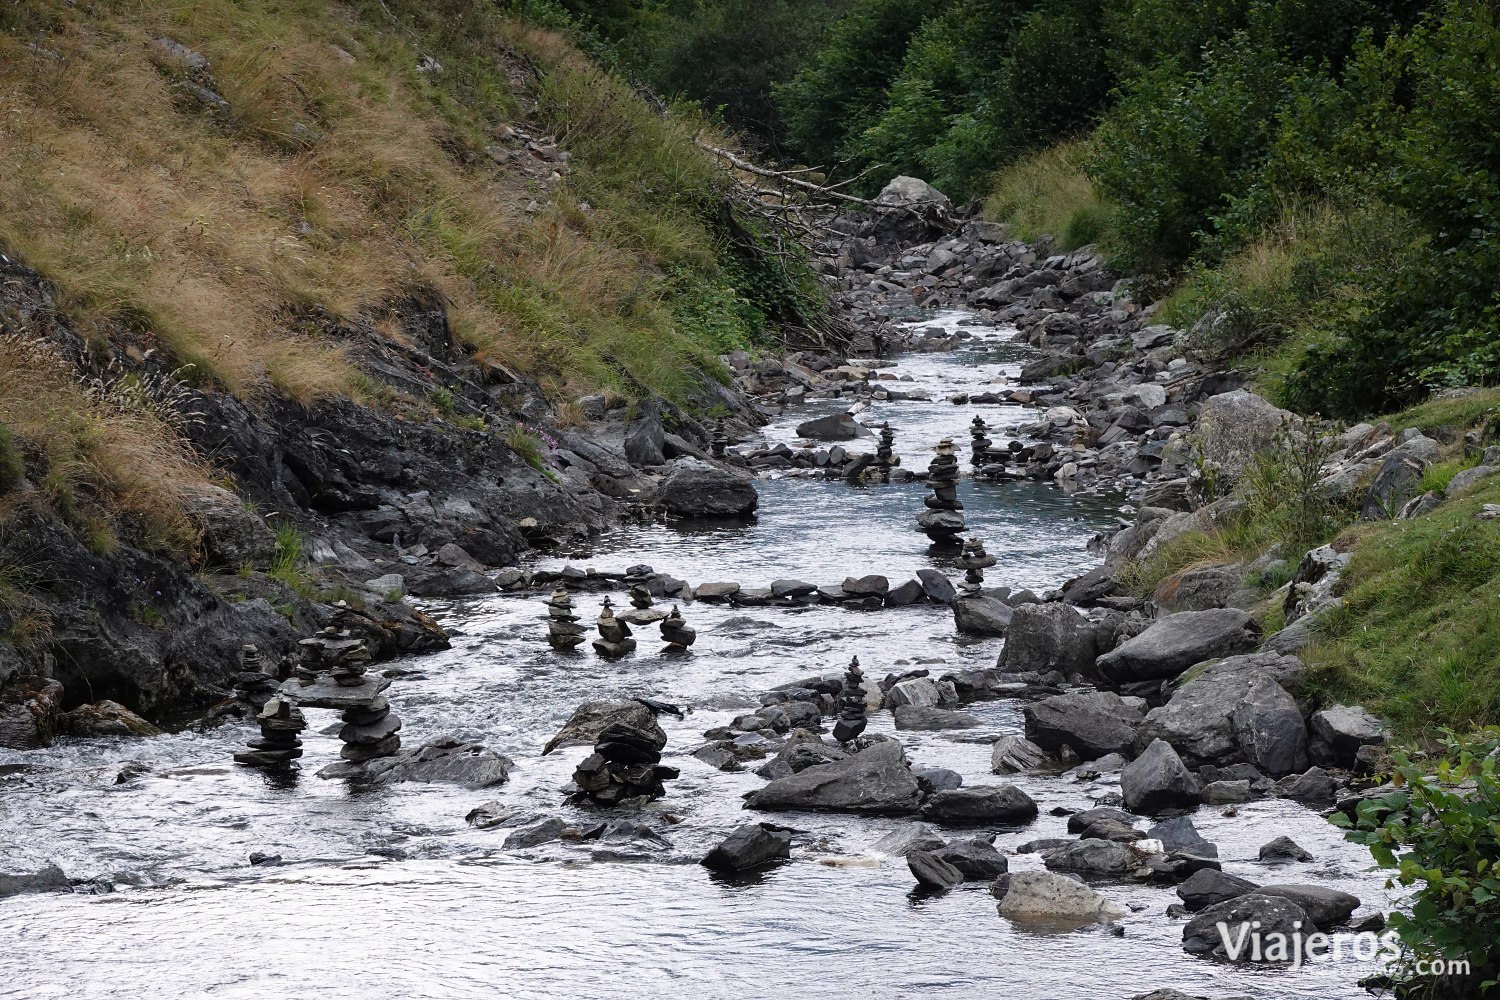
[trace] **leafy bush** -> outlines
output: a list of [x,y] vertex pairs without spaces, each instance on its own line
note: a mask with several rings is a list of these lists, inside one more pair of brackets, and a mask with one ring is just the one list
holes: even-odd
[[1333,438],[1320,434],[1312,424],[1285,425],[1276,434],[1270,448],[1258,454],[1248,467],[1240,484],[1240,492],[1246,498],[1249,509],[1248,519],[1255,526],[1253,542],[1258,545],[1279,545],[1284,552],[1298,553],[1326,542],[1348,518],[1348,513],[1329,500],[1321,486],[1322,467],[1337,446]]
[[[1392,777],[1403,787],[1388,794],[1361,802],[1354,819],[1336,812],[1332,822],[1348,830],[1347,839],[1367,846],[1378,865],[1392,872],[1391,883],[1414,889],[1411,913],[1392,912],[1389,922],[1402,939],[1406,986],[1426,995],[1467,997],[1489,992],[1500,972],[1500,814],[1500,727],[1492,726],[1467,736],[1444,735],[1436,755],[1395,754]],[[1469,960],[1471,974],[1441,982],[1415,975],[1415,963],[1434,959]]]

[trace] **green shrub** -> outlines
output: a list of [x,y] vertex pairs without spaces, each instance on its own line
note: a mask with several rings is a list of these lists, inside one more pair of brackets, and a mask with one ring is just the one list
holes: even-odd
[[1270,447],[1257,455],[1247,468],[1239,485],[1239,492],[1247,500],[1250,543],[1256,546],[1280,545],[1284,552],[1298,553],[1327,542],[1350,517],[1350,513],[1329,500],[1321,486],[1323,476],[1322,467],[1337,446],[1335,440],[1319,433],[1312,425],[1287,425],[1277,432]]
[[1009,224],[1017,238],[1033,241],[1045,235],[1055,236],[1061,249],[1070,250],[1089,243],[1108,243],[1111,217],[1109,207],[1103,202],[1083,167],[1091,154],[1088,140],[1070,140],[1024,155],[994,175],[984,209],[986,217]]
[[[1336,812],[1331,821],[1347,830],[1347,839],[1368,846],[1378,866],[1391,872],[1391,883],[1414,890],[1410,914],[1397,910],[1390,915],[1389,924],[1398,933],[1403,947],[1401,970],[1405,996],[1471,997],[1490,992],[1500,974],[1500,795],[1500,729],[1493,726],[1467,736],[1444,735],[1435,754],[1395,754],[1393,770],[1401,789],[1359,803],[1355,819]],[[1417,974],[1416,962],[1439,960],[1468,960],[1471,973],[1442,981]]]

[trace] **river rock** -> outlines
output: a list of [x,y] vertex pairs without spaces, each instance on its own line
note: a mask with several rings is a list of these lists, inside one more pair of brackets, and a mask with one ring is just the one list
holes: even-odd
[[1189,816],[1183,815],[1162,820],[1148,828],[1147,834],[1149,838],[1161,841],[1165,849],[1170,852],[1184,852],[1207,858],[1218,858],[1218,849],[1216,845],[1203,838]]
[[23,750],[37,749],[51,745],[57,734],[64,692],[61,682],[47,678],[26,676],[15,678],[0,684],[0,748]]
[[593,701],[580,705],[562,728],[543,746],[543,756],[557,749],[578,746],[593,746],[603,731],[613,724],[621,723],[659,735],[662,747],[666,742],[666,735],[660,728],[651,709],[638,700],[621,701]]
[[1035,802],[1024,792],[1009,783],[993,786],[972,786],[934,793],[922,806],[922,813],[925,819],[950,825],[1002,824],[1010,825],[1028,822],[1036,817],[1038,810]]
[[1283,835],[1277,837],[1261,846],[1257,856],[1260,861],[1271,864],[1279,864],[1295,862],[1306,862],[1312,860],[1312,855],[1288,837]]
[[884,597],[890,588],[889,579],[881,575],[867,575],[859,578],[847,577],[840,588],[847,594],[858,596],[871,596]]
[[1050,870],[1077,872],[1097,876],[1120,876],[1133,875],[1145,871],[1148,855],[1124,843],[1101,839],[1088,839],[1073,842],[1042,852],[1043,862]]
[[664,451],[666,435],[658,402],[653,399],[645,399],[636,404],[636,412],[626,429],[624,441],[624,450],[627,460],[634,466],[660,466],[667,460]]
[[843,760],[850,755],[840,747],[827,744],[809,733],[812,739],[800,740],[795,737],[779,750],[770,761],[755,770],[758,775],[768,779],[782,778],[798,773],[811,767]]
[[1329,774],[1320,767],[1313,767],[1299,775],[1288,775],[1276,783],[1276,793],[1279,797],[1291,799],[1314,808],[1324,808],[1333,805],[1337,796],[1338,786]]
[[910,823],[886,835],[872,845],[871,850],[878,853],[904,857],[914,851],[938,851],[946,846],[946,841],[934,826],[926,823]]
[[952,582],[944,573],[932,568],[918,569],[916,574],[927,599],[935,603],[952,604],[956,598],[957,592]]
[[1125,843],[1146,839],[1146,835],[1126,821],[1109,818],[1096,821],[1081,831],[1080,838],[1084,840],[1095,839]]
[[1190,766],[1228,763],[1242,758],[1244,753],[1234,715],[1253,687],[1263,678],[1300,688],[1304,666],[1296,657],[1262,652],[1228,657],[1191,670],[1166,704],[1150,710],[1139,730],[1139,742],[1143,745],[1157,738],[1170,743]]
[[904,706],[926,708],[939,706],[943,699],[942,693],[936,681],[929,677],[916,677],[897,682],[886,692],[884,705],[893,711]]
[[920,802],[921,791],[915,775],[906,764],[900,743],[880,742],[844,760],[807,768],[799,773],[771,781],[764,787],[745,796],[748,807],[771,811],[800,809],[880,814],[916,812]]
[[907,861],[910,872],[922,887],[932,889],[948,889],[965,881],[963,873],[952,865],[928,852],[917,850],[907,854]]
[[1347,768],[1353,767],[1359,748],[1366,745],[1384,745],[1388,734],[1383,723],[1362,707],[1337,705],[1314,712],[1309,721],[1312,737],[1310,752],[1312,757],[1320,763]]
[[963,778],[958,772],[945,768],[918,765],[914,765],[912,769],[920,781],[931,787],[931,791],[943,791],[956,789],[963,786]]
[[1097,670],[1107,679],[1118,684],[1174,677],[1193,665],[1210,659],[1248,652],[1258,646],[1262,632],[1257,623],[1245,612],[1238,609],[1220,608],[1202,611],[1178,613],[1161,619],[1144,631],[1098,659]]
[[547,817],[517,828],[507,836],[501,847],[505,850],[524,850],[559,839],[568,828],[566,822],[558,817]]
[[1256,797],[1249,780],[1216,780],[1203,785],[1202,798],[1206,805],[1224,805],[1239,804],[1251,801]]
[[1244,470],[1256,455],[1270,447],[1277,432],[1287,420],[1296,419],[1290,412],[1278,408],[1261,397],[1243,389],[1236,390],[1212,396],[1201,404],[1196,433],[1203,461],[1234,478]]
[[1026,736],[1033,744],[1053,754],[1066,745],[1087,761],[1113,753],[1129,754],[1133,750],[1136,738],[1136,727],[1141,723],[1141,712],[1113,693],[1097,691],[1075,691],[1049,697],[1038,702],[1023,706]]
[[989,841],[976,838],[955,842],[932,852],[935,856],[960,871],[965,882],[993,880],[1008,871],[1008,861]]
[[1360,904],[1360,899],[1355,895],[1336,889],[1313,885],[1293,884],[1273,884],[1260,887],[1256,891],[1264,895],[1277,896],[1290,900],[1303,909],[1318,928],[1326,931],[1347,921]]
[[[1256,953],[1251,949],[1255,934],[1260,936],[1262,961],[1275,960],[1275,952],[1269,947],[1274,941],[1284,941],[1288,949],[1294,948],[1294,939],[1304,935],[1309,922],[1306,912],[1289,899],[1252,892],[1205,908],[1192,918],[1183,929],[1183,948],[1191,954],[1208,955],[1235,962],[1253,961]],[[1294,955],[1289,949],[1283,960],[1290,961]]]
[[1121,772],[1120,785],[1126,808],[1135,813],[1150,814],[1167,808],[1193,806],[1200,802],[1201,790],[1198,780],[1186,767],[1171,745],[1161,740],[1154,740],[1137,759],[1128,764]]
[[685,458],[672,461],[660,486],[658,503],[666,512],[682,517],[748,518],[758,507],[758,494],[752,482],[746,478],[697,459]]
[[1015,612],[1003,602],[991,597],[979,595],[966,595],[953,602],[955,625],[959,632],[965,634],[991,636],[1004,636]]
[[700,864],[712,870],[727,871],[740,871],[790,857],[791,832],[766,823],[746,823],[735,830],[703,858]]
[[443,736],[392,756],[369,761],[366,773],[374,783],[391,784],[403,782],[450,783],[473,789],[485,788],[507,782],[513,763],[510,759],[477,743],[463,740],[455,736]]
[[991,757],[991,771],[998,774],[1019,772],[1033,769],[1050,763],[1051,759],[1045,750],[1023,737],[1015,736],[1005,736],[996,741],[992,748]]
[[1253,683],[1234,711],[1233,719],[1238,745],[1245,760],[1272,777],[1305,770],[1308,765],[1306,728],[1296,701],[1274,680],[1263,675]]
[[0,874],[0,899],[24,894],[50,892],[72,892],[72,886],[62,870],[55,866],[48,866],[34,873],[20,874]]
[[1129,813],[1113,807],[1101,806],[1075,813],[1069,816],[1067,822],[1068,833],[1079,834],[1101,821],[1111,820],[1130,825],[1137,818]]
[[1177,887],[1176,891],[1187,910],[1196,912],[1257,890],[1258,886],[1254,882],[1213,869],[1203,869],[1195,872]]
[[894,709],[895,728],[901,730],[934,731],[973,728],[981,725],[980,720],[966,713],[926,706],[902,705]]
[[1010,672],[1058,670],[1067,673],[1092,671],[1098,651],[1098,641],[1094,624],[1071,606],[1059,603],[1039,603],[1016,606],[1005,630],[1006,640],[998,661],[1000,669]]
[[871,432],[857,423],[849,413],[839,413],[809,420],[797,425],[796,432],[799,437],[813,440],[830,441],[842,441],[871,436]]
[[1019,922],[1046,924],[1078,924],[1101,920],[1114,920],[1124,916],[1124,910],[1106,897],[1072,878],[1045,871],[1027,871],[1008,874],[1009,886],[998,906],[1000,915]]

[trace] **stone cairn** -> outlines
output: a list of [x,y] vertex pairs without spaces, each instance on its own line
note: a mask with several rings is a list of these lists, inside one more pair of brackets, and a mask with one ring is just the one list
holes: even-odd
[[876,460],[882,480],[888,482],[890,478],[891,470],[900,464],[900,458],[894,454],[893,446],[894,438],[894,430],[887,421],[881,424],[879,437],[876,449]]
[[261,737],[250,741],[248,750],[235,753],[233,758],[237,763],[253,767],[272,768],[290,765],[304,754],[299,734],[308,727],[304,716],[291,700],[278,696],[273,696],[264,702],[255,717],[260,727]]
[[983,570],[997,563],[996,557],[986,554],[982,540],[976,536],[967,539],[964,543],[961,556],[956,561],[957,566],[965,570],[964,580],[960,583],[959,588],[967,597],[981,594],[984,580]]
[[933,493],[925,499],[926,510],[916,516],[919,527],[936,546],[955,547],[959,544],[958,537],[967,526],[962,514],[963,504],[957,500],[957,483],[959,476],[959,465],[951,438],[944,438],[938,445],[935,456],[929,465],[927,486]]
[[863,732],[867,724],[866,693],[863,686],[863,673],[856,655],[851,660],[844,677],[840,695],[840,713],[833,730],[833,738],[841,743],[855,739]]
[[715,422],[711,443],[711,452],[714,458],[722,461],[727,457],[728,439],[725,429],[724,421],[718,418]]
[[391,684],[390,679],[367,673],[371,655],[363,639],[352,638],[348,632],[329,625],[317,635],[299,641],[300,656],[292,678],[281,685],[279,701],[300,707],[342,709],[342,725],[337,734],[344,745],[340,753],[343,760],[355,764],[395,754],[401,746],[400,731],[402,723],[381,693]]
[[574,613],[574,606],[571,598],[564,586],[560,584],[545,603],[548,610],[548,641],[553,649],[561,652],[572,650],[585,641],[586,627],[577,624],[580,616]]
[[242,668],[235,681],[234,692],[238,710],[247,717],[255,717],[268,701],[275,696],[281,684],[278,679],[265,671],[258,648],[253,643],[242,646]]
[[696,639],[696,631],[688,626],[681,614],[677,605],[673,605],[669,616],[660,622],[661,635],[671,650],[684,650],[691,646]]
[[596,625],[600,638],[593,640],[593,647],[600,656],[611,660],[619,658],[636,649],[636,640],[632,638],[629,626],[614,615],[612,605],[608,597],[605,597]]
[[970,426],[971,440],[971,464],[976,468],[982,467],[986,462],[987,454],[993,443],[988,436],[988,426],[981,416],[976,414]]
[[623,804],[630,800],[649,801],[661,797],[665,791],[663,782],[679,777],[679,769],[659,764],[666,737],[618,721],[605,728],[598,737],[592,754],[577,765],[572,779],[583,794],[596,803],[611,805]]
[[644,566],[629,567],[624,580],[628,587],[628,597],[633,608],[640,610],[652,608],[653,602],[649,589],[649,581],[652,571],[650,567]]

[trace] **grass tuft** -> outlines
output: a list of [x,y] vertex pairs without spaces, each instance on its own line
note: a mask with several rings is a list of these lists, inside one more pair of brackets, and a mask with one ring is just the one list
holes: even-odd
[[1111,231],[1110,210],[1083,169],[1090,155],[1089,139],[1079,139],[1061,143],[1022,157],[996,174],[983,212],[987,218],[1008,224],[1017,238],[1033,242],[1046,234],[1054,237],[1060,250],[1071,250],[1089,244],[1108,246]]

